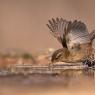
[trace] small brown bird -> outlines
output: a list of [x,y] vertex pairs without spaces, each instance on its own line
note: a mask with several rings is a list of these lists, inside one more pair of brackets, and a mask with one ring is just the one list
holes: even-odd
[[52,57],[51,61],[54,62],[62,61],[63,62],[79,62],[85,59],[91,55],[92,53],[92,44],[93,40],[95,37],[95,31],[94,31],[90,33],[89,33],[87,28],[85,24],[83,22],[75,20],[73,21],[69,21],[62,19],[64,18],[59,18],[53,19],[52,17],[52,20],[49,20],[49,24],[47,24],[48,28],[50,29],[50,33],[56,38],[57,38],[60,43],[62,44],[63,48],[55,51],[52,56]]

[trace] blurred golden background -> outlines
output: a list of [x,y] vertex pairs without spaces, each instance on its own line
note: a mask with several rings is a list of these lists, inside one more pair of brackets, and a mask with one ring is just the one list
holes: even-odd
[[46,25],[48,23],[48,19],[50,19],[53,17],[62,17],[65,19],[71,20],[78,19],[84,21],[87,25],[89,30],[92,31],[94,28],[95,30],[95,12],[94,14],[95,6],[95,0],[0,0],[0,49],[12,48],[23,49],[32,52],[38,51],[52,47],[53,48],[61,48],[61,46],[57,40],[49,33],[49,30]]

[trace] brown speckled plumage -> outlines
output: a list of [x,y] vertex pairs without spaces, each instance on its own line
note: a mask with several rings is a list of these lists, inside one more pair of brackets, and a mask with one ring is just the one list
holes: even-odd
[[81,61],[86,58],[90,56],[92,52],[92,42],[95,37],[95,31],[94,31],[90,33],[89,33],[87,28],[85,24],[83,22],[75,20],[73,21],[69,21],[65,20],[62,18],[55,18],[57,19],[52,18],[52,20],[49,20],[49,24],[47,24],[48,28],[50,29],[50,33],[56,38],[57,38],[60,43],[62,44],[63,48],[58,50],[54,52],[52,56],[52,60],[50,61],[55,62],[61,61],[68,62],[74,62]]

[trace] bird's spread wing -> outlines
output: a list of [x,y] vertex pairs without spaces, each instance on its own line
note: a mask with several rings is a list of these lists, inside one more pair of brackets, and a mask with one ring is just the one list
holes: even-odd
[[82,22],[80,21],[74,20],[71,25],[70,27],[70,31],[71,30],[77,33],[77,32],[81,32],[81,33],[85,34],[86,31],[88,33],[86,25]]
[[72,29],[74,30],[78,30],[85,31],[86,30],[86,26],[83,22],[75,20],[72,22]]
[[50,29],[50,33],[56,38],[57,38],[59,42],[64,46],[62,47],[68,47],[66,45],[65,32],[66,29],[68,25],[68,21],[61,19],[63,18],[59,18],[53,19],[52,17],[52,20],[49,20],[49,24],[47,24],[48,28]]
[[67,49],[66,34],[67,36],[69,32],[70,33],[72,30],[72,34],[74,38],[78,37],[82,37],[83,35],[84,39],[88,40],[89,39],[88,35],[89,37],[89,33],[88,33],[86,25],[82,22],[80,21],[75,20],[73,21],[69,21],[62,19],[64,18],[59,18],[53,19],[52,17],[52,20],[49,20],[49,24],[47,24],[47,25],[50,30],[52,35],[57,38],[59,42],[64,46],[62,47],[66,47]]
[[[75,20],[76,21],[73,21],[70,27],[70,30],[66,33],[71,33],[72,35],[72,39],[80,43],[86,43],[90,42],[90,36],[88,30],[86,26],[83,22]],[[69,28],[69,27],[68,26],[68,28]]]

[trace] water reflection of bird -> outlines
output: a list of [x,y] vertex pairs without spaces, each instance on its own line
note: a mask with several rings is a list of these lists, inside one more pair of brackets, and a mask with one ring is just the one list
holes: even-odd
[[90,33],[89,33],[87,28],[85,24],[83,22],[75,20],[76,21],[69,21],[65,20],[62,18],[57,18],[55,19],[49,20],[49,24],[47,24],[47,25],[51,32],[50,32],[54,37],[58,39],[58,41],[62,44],[63,48],[55,51],[52,56],[52,62],[62,61],[65,62],[76,62],[81,61],[86,58],[90,56],[92,52],[92,44],[93,40],[95,37],[95,31],[94,31]]

